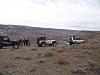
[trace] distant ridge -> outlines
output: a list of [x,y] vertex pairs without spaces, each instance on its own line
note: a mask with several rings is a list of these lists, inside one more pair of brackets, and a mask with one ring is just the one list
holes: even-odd
[[[30,40],[34,42],[35,41],[37,37],[43,36],[47,36],[46,37],[58,40],[58,41],[65,40],[67,36],[72,35],[77,35],[83,38],[90,40],[90,39],[94,40],[95,38],[96,42],[98,40],[99,42],[100,37],[99,39],[100,35],[100,32],[98,31],[80,31],[72,30],[58,29],[47,28],[33,27],[26,26],[12,25],[6,25],[0,24],[0,35],[5,35],[10,36],[11,39],[19,39],[23,38],[21,39],[26,38],[32,39]],[[92,36],[95,35],[94,37]]]

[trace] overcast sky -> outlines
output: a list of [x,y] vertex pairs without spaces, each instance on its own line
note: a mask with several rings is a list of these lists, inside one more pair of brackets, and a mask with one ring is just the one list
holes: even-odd
[[40,27],[55,28],[65,29],[84,30],[99,30],[100,32],[100,0],[0,0],[0,23],[3,24],[11,24],[24,25],[36,27]]

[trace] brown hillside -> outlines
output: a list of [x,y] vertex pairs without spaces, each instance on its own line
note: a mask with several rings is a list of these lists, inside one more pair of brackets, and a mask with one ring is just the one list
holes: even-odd
[[45,36],[52,39],[56,39],[57,41],[61,41],[66,39],[67,36],[72,35],[77,35],[86,40],[88,40],[88,42],[100,42],[100,32],[98,31],[81,31],[69,30],[57,29],[43,28],[32,27],[24,26],[10,25],[0,25],[0,35],[6,35],[10,36],[10,38],[15,39],[19,39],[23,38],[21,39],[28,38],[33,42],[37,40],[35,39],[40,36]]

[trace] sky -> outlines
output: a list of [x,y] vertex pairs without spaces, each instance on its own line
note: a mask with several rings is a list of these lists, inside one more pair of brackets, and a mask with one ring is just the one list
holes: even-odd
[[0,24],[7,24],[20,25],[24,25],[34,27],[39,27],[54,28],[63,29],[80,30],[93,30],[100,31],[100,0],[0,0]]

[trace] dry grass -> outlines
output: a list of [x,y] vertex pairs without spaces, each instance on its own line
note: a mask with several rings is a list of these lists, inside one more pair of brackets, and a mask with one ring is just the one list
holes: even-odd
[[58,47],[56,48],[51,49],[58,52],[64,52],[66,50],[65,47]]
[[53,48],[50,50],[57,50],[57,48]]
[[34,48],[30,50],[35,51],[38,49]]
[[60,48],[56,51],[60,52],[64,52],[65,50],[65,48],[63,47]]
[[[16,50],[12,51],[11,50],[7,48],[8,49],[0,49],[0,71],[4,73],[2,74],[6,74],[3,72],[8,72],[10,71],[12,75],[100,75],[100,65],[99,67],[100,61],[100,44],[94,44],[96,45],[88,44],[80,44],[76,45],[70,45],[62,46],[64,45],[59,45],[56,47],[39,47],[35,46],[29,47],[23,47]],[[54,72],[54,74],[52,73],[45,73],[45,70],[49,70],[48,69],[52,72]],[[79,66],[76,64],[80,64]],[[87,63],[90,62],[89,64]]]
[[43,55],[46,57],[49,57],[54,56],[54,53],[52,52],[47,52]]
[[55,63],[60,64],[66,64],[66,60],[65,56],[53,56],[52,58],[51,56],[51,61],[52,59]]
[[18,56],[14,58],[16,59],[27,60],[31,60],[31,58],[29,57],[22,57]]

